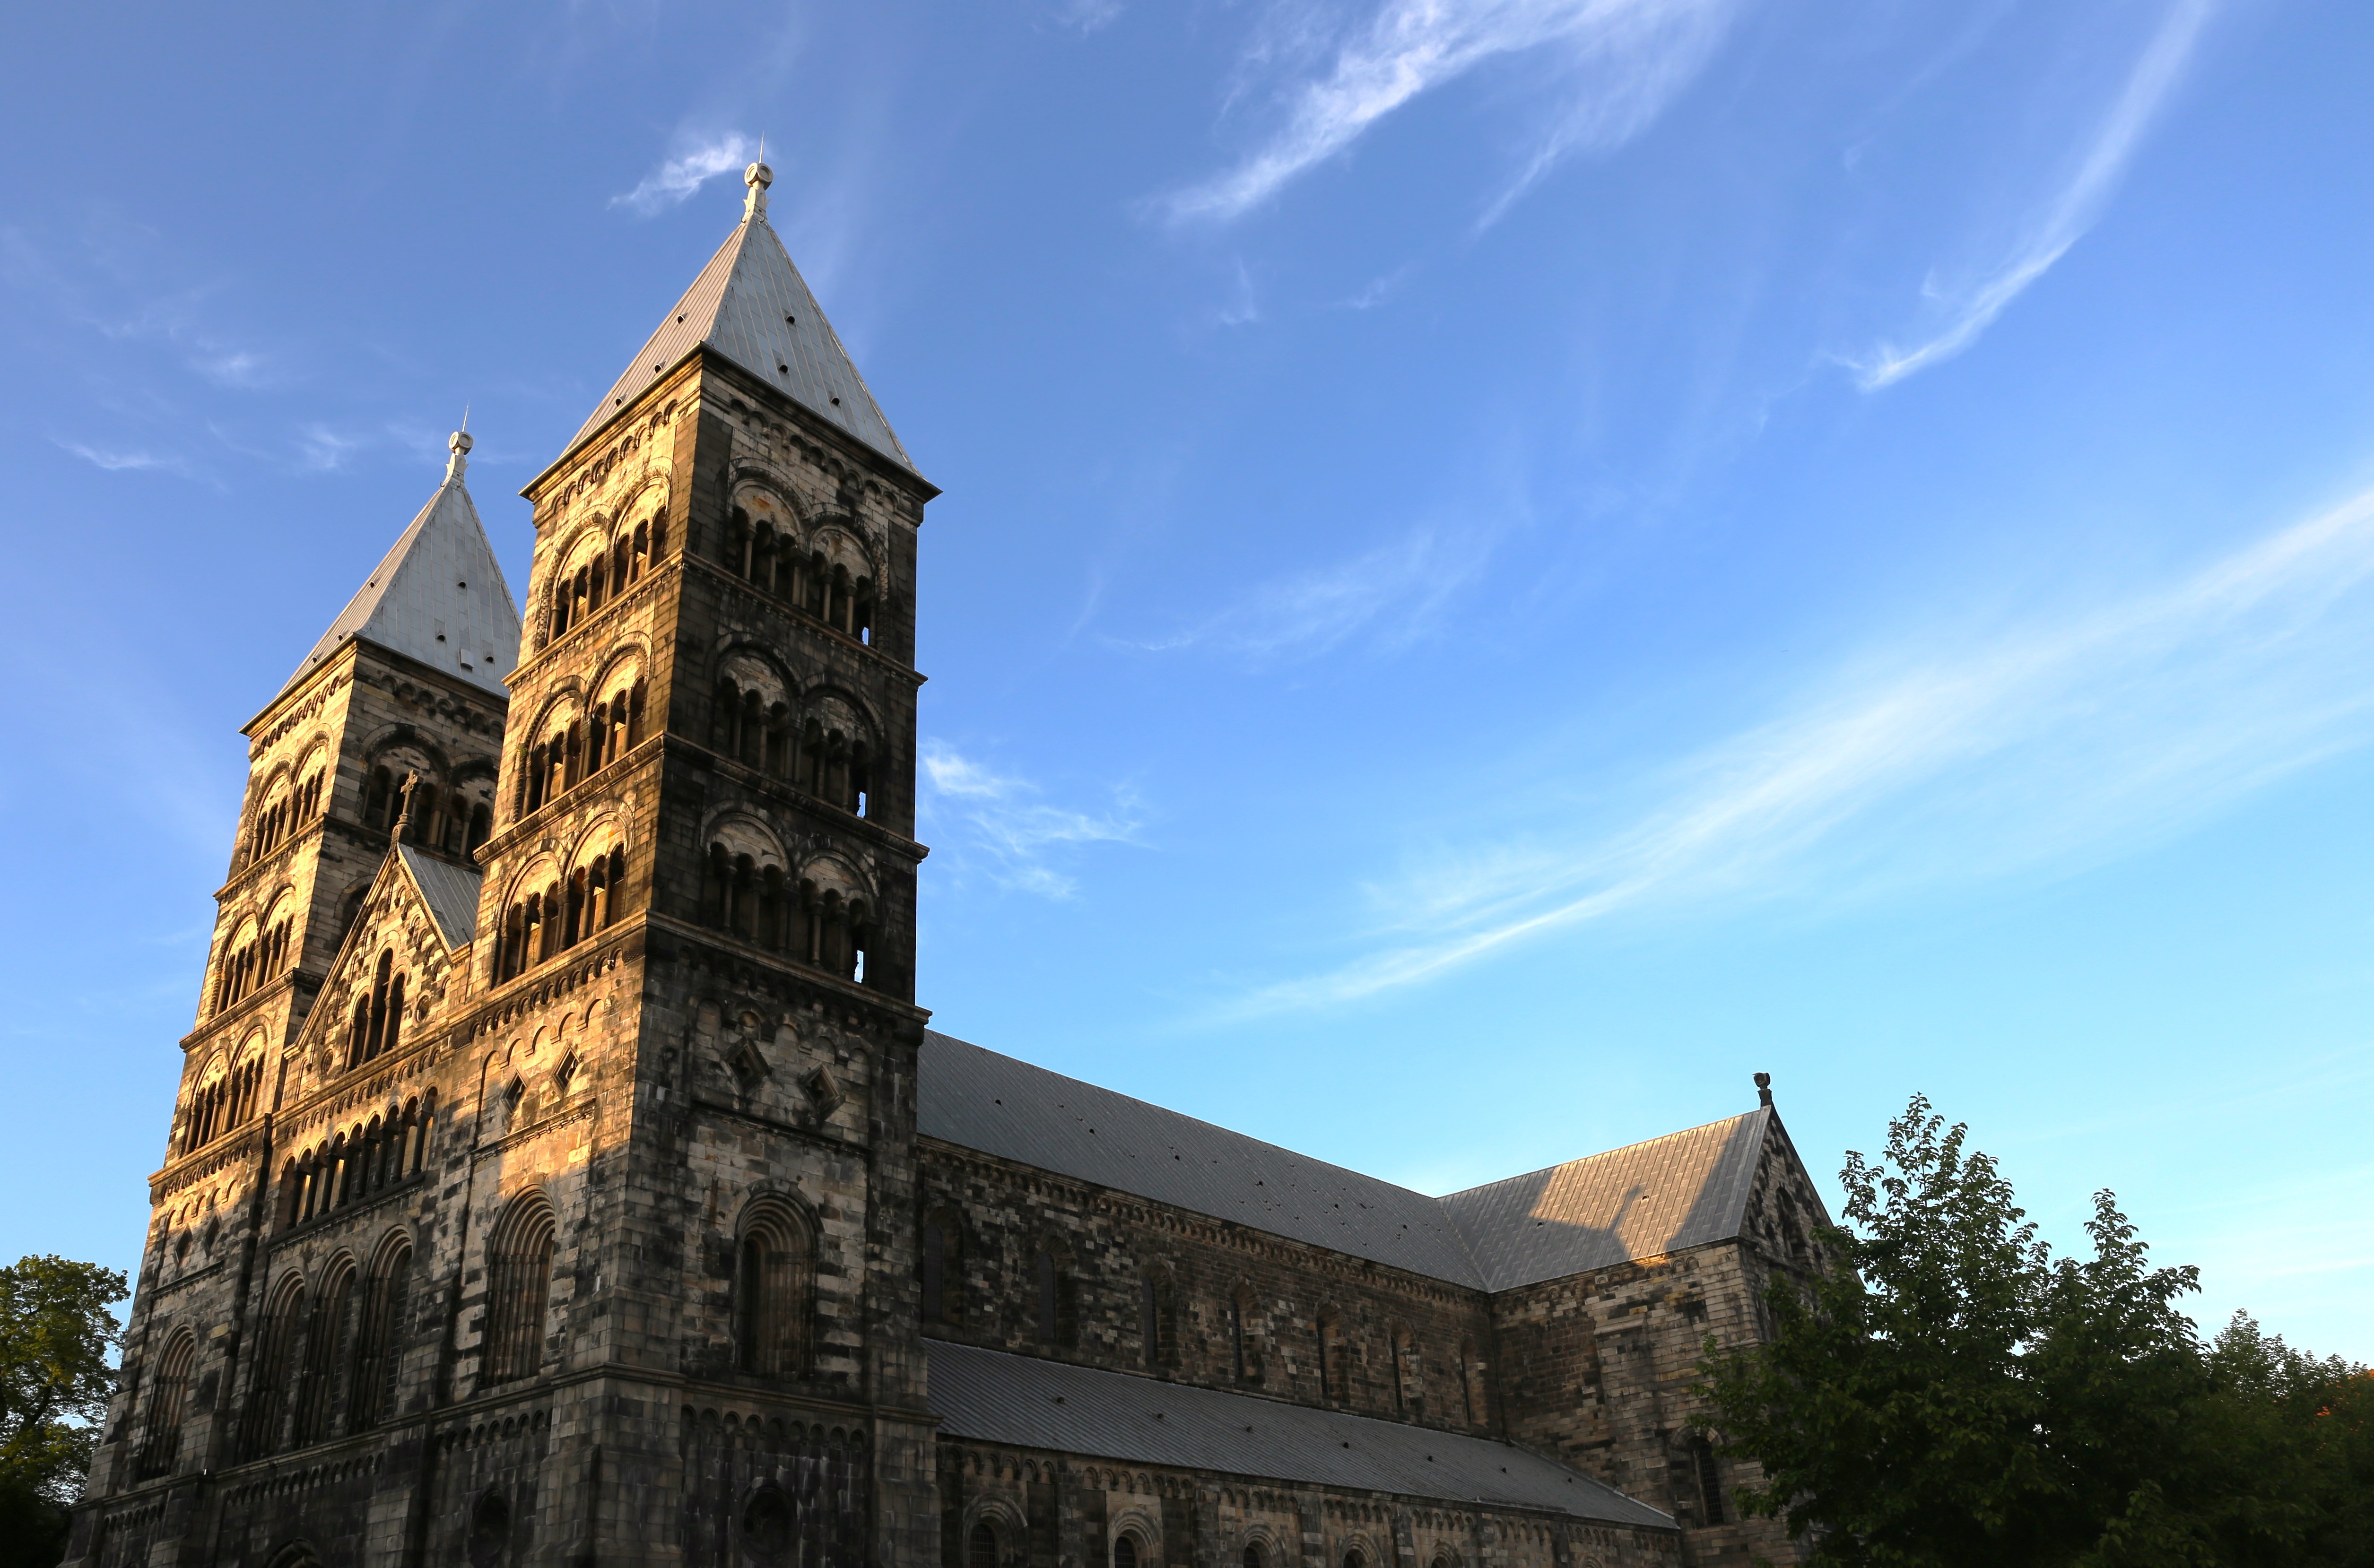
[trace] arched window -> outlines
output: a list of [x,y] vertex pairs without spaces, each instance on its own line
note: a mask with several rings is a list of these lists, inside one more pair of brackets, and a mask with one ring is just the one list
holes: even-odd
[[1344,1351],[1340,1316],[1333,1308],[1322,1312],[1317,1322],[1318,1361],[1322,1396],[1342,1400],[1349,1398],[1349,1371]]
[[990,1520],[984,1519],[975,1525],[969,1538],[966,1568],[1000,1568],[1001,1551],[998,1531]]
[[399,1048],[405,1007],[405,976],[394,970],[394,950],[383,951],[375,969],[369,993],[358,998],[348,1028],[347,1066],[351,1069]]
[[1725,1522],[1722,1488],[1718,1462],[1710,1444],[1703,1437],[1693,1437],[1689,1443],[1689,1455],[1701,1506],[1701,1524],[1708,1527],[1718,1526]]
[[1392,1355],[1395,1408],[1397,1411],[1406,1412],[1421,1400],[1421,1389],[1418,1375],[1417,1353],[1410,1331],[1405,1328],[1397,1326],[1392,1331]]
[[1150,1368],[1158,1364],[1161,1346],[1160,1319],[1157,1281],[1150,1274],[1141,1279],[1140,1305],[1141,1364]]
[[370,1282],[364,1307],[349,1399],[351,1430],[361,1431],[387,1421],[395,1415],[413,1253],[406,1239],[382,1253]]
[[1346,1552],[1342,1561],[1342,1568],[1366,1568],[1365,1555],[1356,1548]]
[[276,1450],[281,1441],[289,1387],[295,1370],[295,1354],[305,1323],[306,1292],[301,1279],[292,1273],[281,1282],[260,1326],[260,1350],[250,1388],[242,1440],[246,1456],[258,1458]]
[[1057,1258],[1052,1249],[1043,1246],[1038,1249],[1035,1262],[1037,1298],[1036,1330],[1041,1344],[1052,1346],[1059,1343],[1061,1273]]
[[828,691],[813,697],[801,730],[800,751],[793,780],[811,795],[860,817],[871,813],[871,767],[874,753],[869,726],[852,702]]
[[186,1328],[174,1335],[150,1380],[145,1432],[135,1468],[135,1479],[145,1480],[171,1474],[178,1458],[191,1373],[194,1363],[196,1348],[195,1337]]
[[1131,1533],[1125,1531],[1116,1535],[1113,1540],[1111,1553],[1112,1568],[1138,1568],[1140,1555],[1136,1538]]
[[808,1306],[814,1273],[812,1232],[805,1220],[789,1205],[772,1199],[756,1201],[743,1225],[738,1256],[736,1329],[741,1370],[765,1376],[796,1377],[805,1370]]
[[1228,1299],[1227,1305],[1227,1322],[1230,1349],[1232,1375],[1239,1383],[1251,1380],[1252,1362],[1249,1352],[1247,1320],[1250,1309],[1250,1293],[1240,1289]]
[[293,1441],[299,1447],[323,1441],[332,1435],[339,1374],[347,1363],[349,1310],[356,1271],[350,1259],[341,1259],[333,1269],[329,1281],[316,1298],[307,1329],[304,1371],[297,1395],[297,1413]]
[[555,1240],[555,1218],[549,1202],[536,1193],[515,1201],[490,1241],[490,1301],[483,1352],[482,1387],[534,1375],[540,1369],[544,1355],[546,1320]]
[[511,1513],[507,1501],[499,1491],[490,1490],[480,1496],[472,1510],[464,1550],[472,1568],[494,1568],[505,1559],[511,1542]]
[[367,827],[382,831],[392,826],[397,807],[397,780],[392,767],[385,765],[372,766],[367,777],[362,824]]
[[791,1562],[794,1544],[795,1518],[793,1507],[782,1487],[770,1481],[758,1486],[746,1501],[742,1516],[742,1544],[745,1551],[765,1568]]
[[1241,1568],[1266,1568],[1266,1561],[1262,1548],[1259,1543],[1248,1542],[1242,1551],[1240,1558]]
[[865,977],[864,956],[872,937],[869,912],[864,901],[836,886],[812,878],[801,881],[798,892],[797,931],[793,948],[794,956],[812,965],[863,984]]
[[922,1309],[925,1323],[953,1324],[962,1321],[963,1301],[962,1232],[955,1214],[945,1211],[925,1219],[921,1234]]

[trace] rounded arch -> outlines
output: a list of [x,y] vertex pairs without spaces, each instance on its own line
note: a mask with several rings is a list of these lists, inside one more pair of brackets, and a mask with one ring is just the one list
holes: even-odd
[[769,951],[784,951],[793,936],[791,883],[784,848],[771,827],[748,813],[730,807],[711,818],[706,828],[700,916],[704,924]]
[[322,1560],[312,1545],[300,1538],[286,1542],[277,1548],[266,1561],[266,1568],[322,1568]]
[[397,1411],[404,1349],[409,1331],[408,1314],[412,1298],[414,1244],[410,1232],[399,1223],[382,1236],[372,1250],[357,1337],[348,1407],[349,1429],[366,1430],[393,1418]]
[[751,1488],[744,1499],[739,1518],[741,1544],[746,1553],[765,1568],[792,1560],[796,1541],[796,1507],[782,1485],[770,1478]]
[[189,1387],[198,1348],[194,1330],[185,1326],[173,1329],[148,1381],[142,1440],[135,1457],[135,1480],[149,1480],[173,1473],[179,1458],[182,1425],[187,1412]]
[[806,1371],[812,1316],[817,1228],[805,1206],[781,1193],[760,1192],[746,1200],[735,1224],[735,1336],[741,1370],[765,1376],[798,1377]]
[[258,1457],[275,1451],[282,1441],[295,1367],[295,1353],[305,1321],[309,1293],[302,1275],[293,1269],[286,1271],[271,1293],[261,1328],[259,1350],[248,1400],[242,1445],[248,1457]]
[[838,686],[819,685],[804,696],[794,780],[810,794],[859,816],[868,814],[873,772],[880,752],[880,732],[868,704]]
[[866,979],[865,960],[871,945],[876,905],[870,885],[860,872],[841,858],[828,851],[814,857],[800,868],[788,924],[793,935],[793,956],[800,961],[861,984]]
[[723,648],[717,658],[709,741],[712,751],[774,777],[789,777],[796,682],[773,655],[745,644]]
[[925,1210],[919,1228],[920,1245],[919,1264],[922,1316],[926,1323],[962,1323],[965,1308],[965,1259],[970,1248],[962,1212],[952,1203],[944,1203]]
[[568,877],[558,855],[546,850],[531,859],[511,881],[496,941],[492,943],[494,980],[499,983],[516,977],[563,950],[569,913]]
[[509,1201],[488,1236],[489,1309],[482,1349],[481,1385],[489,1386],[532,1375],[542,1366],[551,1271],[557,1237],[557,1211],[542,1188],[530,1187]]
[[499,1489],[490,1487],[479,1494],[472,1505],[465,1542],[465,1554],[473,1568],[494,1568],[509,1554],[513,1517],[509,1501]]

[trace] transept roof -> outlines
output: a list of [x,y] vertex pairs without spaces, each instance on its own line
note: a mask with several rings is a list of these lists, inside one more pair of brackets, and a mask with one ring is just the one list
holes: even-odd
[[1497,1292],[1675,1251],[1739,1235],[1758,1162],[1776,1122],[1769,1107],[1437,1199],[933,1032],[926,1033],[919,1065],[919,1131],[947,1142],[1467,1287]]
[[455,434],[446,478],[282,688],[293,687],[350,640],[360,638],[507,697],[504,677],[516,665],[521,618],[464,482],[470,437]]
[[568,444],[572,450],[643,392],[656,378],[699,345],[731,360],[872,449],[913,473],[912,462],[766,216],[765,188],[773,177],[763,164],[753,164],[745,178],[752,192],[745,216]]

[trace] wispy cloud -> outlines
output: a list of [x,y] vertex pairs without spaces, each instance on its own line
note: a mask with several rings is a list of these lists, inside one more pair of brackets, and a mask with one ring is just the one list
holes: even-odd
[[[1701,65],[1734,7],[1734,0],[1386,0],[1372,15],[1340,30],[1332,62],[1279,88],[1283,122],[1233,169],[1162,199],[1157,205],[1172,220],[1228,221],[1266,202],[1295,179],[1351,146],[1371,126],[1408,102],[1496,59],[1539,52],[1554,64],[1560,105],[1517,179],[1495,204],[1495,216],[1558,159],[1577,150],[1618,145],[1642,129]],[[1290,19],[1304,41],[1322,23],[1298,10]],[[1275,52],[1297,64],[1308,63],[1307,46]]]
[[1258,586],[1223,612],[1169,638],[1136,644],[1152,651],[1206,647],[1261,662],[1321,656],[1362,635],[1374,635],[1385,646],[1402,646],[1428,631],[1447,602],[1480,573],[1490,553],[1473,538],[1455,539],[1437,529],[1421,527],[1345,562],[1282,577]]
[[648,216],[686,201],[711,178],[745,167],[758,156],[755,143],[737,132],[708,142],[666,161],[644,177],[631,191],[611,198],[610,206],[622,206],[638,216]]
[[2033,215],[2007,257],[1967,288],[1952,288],[1932,277],[1922,292],[1943,322],[1928,337],[1909,348],[1886,343],[1849,363],[1863,391],[1878,390],[1962,352],[1982,333],[2010,303],[2057,263],[2092,225],[2170,90],[2180,80],[2214,7],[2214,0],[2173,0],[2103,120],[2062,187]]
[[53,438],[54,444],[69,453],[107,472],[139,471],[179,468],[178,460],[159,457],[145,451],[122,451],[95,448],[81,442]]
[[925,810],[936,821],[963,834],[964,844],[954,847],[961,864],[971,860],[1000,885],[1052,898],[1068,898],[1076,892],[1076,881],[1056,863],[1063,851],[1098,843],[1133,843],[1138,825],[1126,795],[1116,799],[1113,812],[1102,815],[1049,804],[1037,785],[996,771],[940,742],[929,742],[922,751],[927,786]]
[[1371,894],[1383,915],[1369,953],[1322,974],[1266,988],[1238,1005],[1253,1012],[1346,1003],[1428,978],[1541,934],[1654,906],[1738,902],[1789,894],[1841,896],[2098,858],[2179,827],[2231,800],[2374,735],[2374,490],[2320,516],[2277,532],[2176,583],[2066,622],[2008,632],[1968,653],[1938,655],[1899,649],[1839,678],[1784,715],[1711,748],[1663,779],[1664,801],[1613,831],[1544,831],[1526,840],[1455,850]]
[[1120,18],[1124,8],[1122,0],[1057,0],[1052,8],[1053,20],[1060,26],[1075,29],[1084,34],[1092,34],[1109,26]]
[[1391,299],[1416,272],[1417,263],[1408,263],[1376,278],[1355,293],[1339,302],[1341,308],[1363,311],[1376,308]]

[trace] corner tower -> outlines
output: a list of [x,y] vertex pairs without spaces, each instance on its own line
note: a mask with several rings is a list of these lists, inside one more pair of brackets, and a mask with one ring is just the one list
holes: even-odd
[[[574,1487],[598,1465],[586,1550],[639,1562],[664,1549],[706,1563],[709,1543],[764,1537],[775,1498],[833,1561],[926,1563],[938,1550],[913,1285],[913,1075],[925,1014],[913,1005],[916,882],[914,601],[917,527],[932,496],[766,218],[769,169],[752,164],[743,219],[554,462],[526,487],[537,532],[494,834],[486,848],[473,988],[486,999],[473,1044],[489,1093],[547,1107],[584,1095],[590,1120],[576,1131],[508,1133],[499,1163],[481,1168],[476,1217],[499,1249],[529,1209],[560,1228],[551,1279],[574,1281],[568,1341],[538,1364],[573,1381],[551,1393],[561,1455],[549,1484]],[[526,1363],[464,1327],[455,1390],[499,1388]]]

